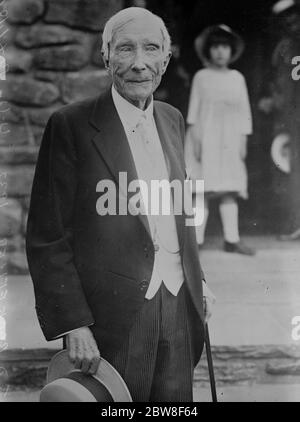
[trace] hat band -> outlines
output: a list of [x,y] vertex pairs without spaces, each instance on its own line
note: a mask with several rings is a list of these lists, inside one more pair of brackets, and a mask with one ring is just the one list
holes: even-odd
[[105,386],[101,382],[101,381],[92,376],[84,374],[80,371],[71,371],[68,375],[62,378],[68,379],[74,381],[78,383],[88,390],[95,398],[97,402],[114,402],[113,398]]

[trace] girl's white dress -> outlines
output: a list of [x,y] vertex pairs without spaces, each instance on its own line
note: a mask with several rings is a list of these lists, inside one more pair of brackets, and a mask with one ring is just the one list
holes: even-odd
[[193,80],[187,121],[188,125],[196,125],[197,131],[201,140],[201,162],[197,161],[194,154],[194,146],[188,132],[185,148],[186,167],[192,178],[204,180],[205,192],[213,192],[218,193],[235,192],[245,199],[248,197],[247,188],[247,172],[244,160],[241,153],[242,135],[250,135],[252,131],[252,119],[246,83],[242,74],[236,70],[219,71],[211,68],[207,68],[197,72]]

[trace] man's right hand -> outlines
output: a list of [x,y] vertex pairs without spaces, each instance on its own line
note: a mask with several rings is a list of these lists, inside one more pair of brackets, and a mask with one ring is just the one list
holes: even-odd
[[82,327],[67,334],[66,339],[66,343],[69,356],[71,362],[75,364],[75,369],[80,369],[83,373],[93,375],[95,374],[98,368],[100,361],[100,353],[94,337],[92,331],[87,327]]

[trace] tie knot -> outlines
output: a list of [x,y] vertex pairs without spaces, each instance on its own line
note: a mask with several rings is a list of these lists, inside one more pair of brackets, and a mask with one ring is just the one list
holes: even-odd
[[139,125],[144,125],[146,123],[147,119],[147,117],[145,113],[144,113],[142,114],[141,114],[138,124]]
[[147,125],[147,116],[144,114],[143,113],[140,117],[140,118],[136,126],[137,129],[140,129],[145,130],[145,129]]

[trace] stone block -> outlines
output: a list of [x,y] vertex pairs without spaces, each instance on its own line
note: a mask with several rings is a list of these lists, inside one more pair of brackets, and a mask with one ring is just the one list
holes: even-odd
[[33,58],[31,53],[20,49],[12,48],[8,48],[6,51],[6,59],[8,67],[8,72],[11,73],[15,73],[20,72],[25,73],[30,71],[32,64],[32,62]]
[[38,20],[43,14],[45,10],[45,5],[44,0],[11,0],[7,2],[8,18],[9,22],[19,24],[21,23],[30,24]]
[[66,74],[62,83],[62,98],[65,103],[68,103],[84,99],[85,98],[94,96],[102,92],[107,89],[111,81],[110,77],[106,71],[107,70],[91,70],[78,73],[70,73]]
[[35,164],[38,156],[38,152],[39,148],[36,146],[31,146],[28,145],[24,146],[0,146],[0,164],[11,164],[15,165],[26,164]]
[[123,4],[123,0],[50,0],[44,21],[52,23],[62,23],[68,26],[73,27],[86,29],[92,31],[99,31],[103,28],[106,21],[114,14],[122,8]]
[[17,234],[17,235],[7,239],[7,245],[6,252],[9,253],[20,252],[25,250],[25,239],[23,235],[24,234]]
[[89,39],[89,35],[85,32],[76,30],[66,27],[62,25],[47,25],[39,23],[31,26],[23,26],[19,27],[16,33],[15,38],[15,44],[23,48],[32,48],[55,45],[56,46],[62,44],[81,44],[85,42]]
[[24,145],[30,143],[35,143],[35,138],[30,126],[28,127],[21,125],[12,124],[4,123],[0,123],[0,146],[19,145]]
[[47,369],[51,358],[58,352],[58,350],[46,349],[8,349],[1,352],[2,361],[5,362],[5,367],[7,371],[8,375],[7,383],[11,392],[12,391],[19,389],[25,390],[29,388],[41,389],[45,385]]
[[44,128],[42,127],[37,126],[33,126],[34,139],[36,147],[37,145],[38,147],[41,143],[44,132]]
[[26,76],[16,76],[10,75],[6,81],[5,98],[6,100],[22,105],[43,106],[47,106],[53,103],[58,100],[60,96],[59,89],[53,83],[38,81]]
[[227,360],[238,359],[251,359],[255,360],[272,359],[296,358],[300,358],[300,352],[298,347],[290,346],[283,346],[263,345],[258,347],[256,346],[218,346],[217,348],[211,347],[217,359]]
[[8,167],[9,166],[0,166],[0,176],[2,176],[2,179],[5,179],[7,184],[6,188],[8,197],[16,197],[14,198],[20,197],[27,196],[31,194],[32,182],[33,182],[34,172],[35,166],[25,165],[16,166],[12,166]]
[[[214,360],[214,368],[216,379],[221,383],[231,384],[251,381],[257,378],[258,369],[257,365],[251,362],[239,363],[241,362],[233,362],[229,365],[228,363],[224,363]],[[207,363],[203,358],[197,367],[195,371],[195,382],[205,381],[208,377]]]
[[29,273],[27,260],[26,256],[24,252],[15,252],[8,254],[7,261],[7,273],[10,275],[26,275]]
[[299,376],[300,374],[300,360],[292,363],[290,362],[280,362],[280,361],[269,363],[266,366],[266,372],[271,375],[288,375]]
[[5,122],[21,124],[26,120],[27,112],[23,107],[19,107],[7,102],[2,102],[0,108],[0,120],[1,122]]
[[40,70],[34,70],[33,73],[34,78],[38,80],[49,82],[53,82],[59,84],[61,79],[63,75],[63,72],[61,71]]
[[44,128],[48,121],[50,117],[55,111],[61,107],[61,104],[58,104],[58,105],[54,107],[44,108],[30,109],[28,110],[28,114],[30,122],[34,125],[41,126],[44,130]]
[[34,63],[35,67],[39,69],[52,70],[59,70],[68,71],[79,70],[89,63],[91,51],[87,46],[75,45],[65,45],[67,46],[50,47],[37,49],[34,55]]
[[18,234],[22,227],[22,207],[19,201],[12,199],[7,199],[6,204],[0,207],[0,238],[12,237]]

